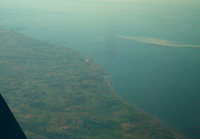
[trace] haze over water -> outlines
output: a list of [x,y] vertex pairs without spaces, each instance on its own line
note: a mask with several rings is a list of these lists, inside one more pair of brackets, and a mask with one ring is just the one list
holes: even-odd
[[[173,1],[167,0],[163,1],[155,0],[115,0],[76,0],[32,0],[28,1],[24,0],[2,0],[0,3],[0,26],[20,32],[24,34],[47,42],[72,48],[81,52],[94,60],[110,73],[112,82],[116,92],[130,103],[157,117],[178,131],[185,134],[190,138],[200,139],[200,84],[200,47],[200,2],[197,0],[177,0]],[[185,47],[171,47],[176,45]]]

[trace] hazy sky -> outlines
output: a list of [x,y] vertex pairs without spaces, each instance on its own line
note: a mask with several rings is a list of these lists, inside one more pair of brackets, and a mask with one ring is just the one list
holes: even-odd
[[[38,24],[43,27],[54,24],[56,20],[58,21],[57,25],[62,24],[61,26],[70,27],[75,25],[81,28],[88,29],[84,32],[89,34],[88,31],[94,31],[96,35],[99,34],[98,38],[99,37],[104,37],[100,33],[100,31],[107,30],[108,33],[116,32],[112,36],[135,36],[157,38],[166,40],[170,40],[174,41],[174,34],[179,34],[180,36],[178,41],[184,41],[190,37],[191,42],[185,42],[189,44],[192,43],[198,44],[197,41],[200,34],[198,30],[200,30],[200,19],[199,15],[200,11],[200,0],[128,0],[0,0],[0,17],[3,17],[5,19],[5,23],[1,21],[1,24],[9,25],[9,23],[16,26],[31,27],[35,26]],[[77,28],[78,27],[74,27],[73,32],[76,32]],[[100,30],[99,32],[98,27]]]

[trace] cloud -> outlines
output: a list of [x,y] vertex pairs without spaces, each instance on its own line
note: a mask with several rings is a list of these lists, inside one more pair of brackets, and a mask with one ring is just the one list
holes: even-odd
[[142,43],[155,45],[159,46],[172,47],[193,47],[200,48],[200,45],[185,44],[181,44],[176,42],[164,40],[155,38],[146,37],[142,37],[128,36],[118,36],[118,38],[129,40],[130,40]]

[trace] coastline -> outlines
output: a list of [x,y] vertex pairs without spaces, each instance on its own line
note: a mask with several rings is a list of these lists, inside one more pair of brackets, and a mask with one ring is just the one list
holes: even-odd
[[[6,78],[10,80],[3,81],[6,83],[0,85],[1,88],[5,90],[4,94],[9,101],[11,108],[28,136],[29,137],[36,137],[43,136],[47,138],[57,138],[61,136],[76,138],[84,136],[92,138],[98,138],[99,136],[103,138],[111,138],[115,139],[119,138],[134,138],[138,137],[145,138],[159,138],[167,136],[173,138],[182,138],[178,135],[175,135],[174,132],[162,126],[162,124],[158,120],[130,105],[118,96],[115,92],[109,80],[109,75],[104,75],[101,67],[91,60],[86,60],[85,56],[78,52],[67,48],[51,45],[19,34],[14,32],[9,32],[8,34],[0,36],[0,42],[5,41],[4,45],[0,46],[4,57],[7,57],[4,62],[0,63],[4,67],[1,71],[1,76],[0,81]],[[96,133],[96,136],[92,135],[91,131]],[[10,54],[12,51],[12,57]],[[11,69],[7,67],[13,67]]]

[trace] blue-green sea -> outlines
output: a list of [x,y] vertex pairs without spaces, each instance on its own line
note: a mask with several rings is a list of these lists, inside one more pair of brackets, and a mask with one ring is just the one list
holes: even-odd
[[[94,60],[111,74],[110,79],[115,90],[119,95],[130,103],[160,119],[170,127],[192,139],[200,139],[200,2],[197,0],[177,0],[173,1],[167,0],[163,1],[153,0],[146,1],[146,0],[84,0],[29,0],[2,0],[0,3],[0,26],[9,29],[14,30],[26,35],[46,42],[71,48],[81,52]],[[125,39],[119,36],[139,37],[138,41],[135,39]],[[187,47],[173,47],[176,43]],[[157,42],[154,42],[156,38]]]

